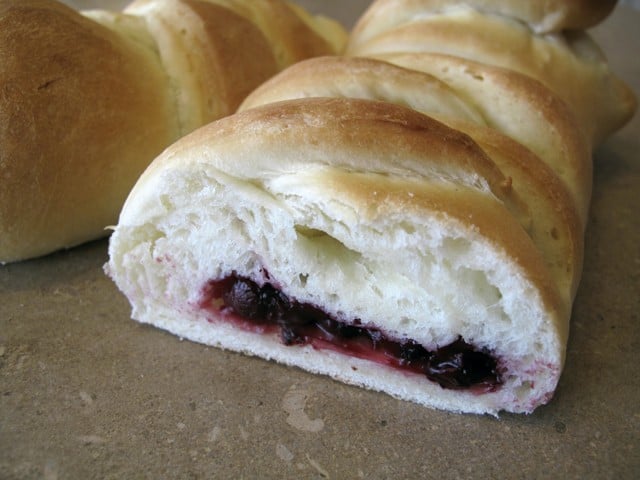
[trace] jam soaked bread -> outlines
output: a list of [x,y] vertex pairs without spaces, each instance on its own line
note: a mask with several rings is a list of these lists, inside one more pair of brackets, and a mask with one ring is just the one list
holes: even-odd
[[219,120],[178,141],[153,162],[132,191],[111,239],[107,271],[132,304],[134,319],[158,326],[184,338],[272,359],[433,407],[475,413],[528,412],[551,397],[562,368],[570,302],[559,288],[541,253],[523,226],[523,204],[493,161],[470,137],[412,109],[383,102],[348,99],[306,99],[272,103]]
[[96,10],[77,12],[53,0],[0,0],[0,125],[0,263],[24,260],[107,235],[105,228],[115,222],[126,196],[142,171],[166,146],[199,126],[233,112],[250,91],[284,67],[307,57],[337,53],[346,41],[346,32],[335,22],[323,17],[313,17],[291,3],[279,0],[136,0],[122,12]]

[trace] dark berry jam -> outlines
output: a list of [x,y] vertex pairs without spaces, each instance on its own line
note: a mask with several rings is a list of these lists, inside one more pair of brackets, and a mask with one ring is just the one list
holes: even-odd
[[337,320],[314,305],[299,302],[289,298],[270,283],[259,285],[250,279],[234,274],[223,279],[209,281],[203,290],[200,307],[223,315],[243,329],[263,333],[271,332],[278,333],[283,345],[311,345],[315,348],[330,349],[407,371],[423,374],[429,379],[448,389],[470,389],[478,393],[494,391],[502,384],[497,361],[489,352],[477,350],[460,337],[453,342],[431,352],[413,340],[393,340],[374,328],[363,326],[359,318],[349,324]]

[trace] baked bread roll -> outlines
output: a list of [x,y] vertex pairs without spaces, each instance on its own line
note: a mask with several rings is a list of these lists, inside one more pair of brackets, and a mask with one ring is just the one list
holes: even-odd
[[208,125],[172,145],[146,171],[128,198],[110,242],[108,272],[132,304],[134,318],[188,339],[272,359],[437,408],[474,413],[529,412],[551,397],[563,364],[569,305],[561,296],[540,252],[518,220],[519,202],[498,168],[470,137],[413,110],[383,102],[347,99],[307,99],[274,103],[239,113]]
[[[246,98],[237,113],[194,132],[165,151],[142,176],[127,201],[110,242],[107,271],[132,304],[132,317],[191,340],[274,360],[435,408],[471,413],[530,412],[551,399],[563,367],[571,309],[582,270],[583,238],[591,192],[591,150],[616,124],[609,114],[588,114],[587,97],[572,96],[521,70],[526,58],[513,64],[451,52],[431,51],[414,42],[404,50],[371,48],[371,57],[322,57],[300,62],[267,81]],[[598,98],[616,98],[609,111],[626,112],[616,122],[633,113],[634,99],[602,62],[592,78],[606,79]],[[562,55],[549,54],[550,69],[570,58],[582,67],[584,58],[564,46]],[[550,54],[551,36],[528,41]],[[570,83],[579,69],[560,64]],[[381,34],[358,46],[368,49]],[[537,47],[522,52],[536,56]]]
[[[610,71],[603,53],[586,32],[574,30],[542,35],[535,34],[527,25],[511,17],[484,12],[450,1],[447,8],[442,7],[443,2],[415,2],[413,14],[397,24],[387,22],[390,16],[377,17],[381,23],[373,36],[369,36],[357,26],[350,38],[347,55],[371,57],[389,53],[424,52],[445,54],[516,71],[538,80],[564,100],[573,110],[592,144],[597,144],[628,121],[635,110],[635,97],[627,86]],[[524,4],[561,5],[568,2],[518,2]],[[387,0],[378,0],[371,8],[380,3],[382,8],[387,4]],[[510,2],[487,2],[506,6]]]
[[137,0],[123,12],[92,11],[81,14],[53,0],[0,0],[0,128],[0,263],[22,260],[72,246],[107,235],[106,227],[115,223],[122,204],[141,172],[165,147],[197,127],[234,111],[250,91],[288,64],[313,55],[335,53],[346,40],[346,33],[337,23],[325,18],[315,18],[283,1]]

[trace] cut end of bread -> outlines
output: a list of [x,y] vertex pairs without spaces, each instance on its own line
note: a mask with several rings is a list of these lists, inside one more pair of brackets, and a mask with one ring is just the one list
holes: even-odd
[[[456,132],[407,109],[361,100],[310,99],[278,103],[234,115],[195,132],[166,151],[143,176],[129,198],[111,240],[108,273],[131,302],[134,318],[188,339],[276,361],[435,408],[470,413],[530,412],[551,398],[562,369],[568,312],[540,255],[523,228],[484,182],[471,178],[457,155],[470,159],[479,148],[471,142],[463,151],[456,151]],[[386,142],[370,149],[385,130]],[[423,143],[417,143],[416,129],[422,132]],[[428,129],[436,129],[439,135],[428,136]]]

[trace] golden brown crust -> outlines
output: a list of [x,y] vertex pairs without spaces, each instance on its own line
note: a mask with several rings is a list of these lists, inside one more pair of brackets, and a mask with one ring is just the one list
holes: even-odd
[[383,99],[406,105],[429,115],[463,119],[484,124],[481,114],[460,97],[447,84],[428,74],[370,58],[356,57],[327,56],[314,58],[294,64],[258,87],[244,100],[239,110],[243,110],[275,101],[288,99],[320,96]]
[[[223,144],[227,152],[239,151],[255,142],[265,145],[283,143],[283,159],[253,158],[248,162],[231,167],[250,171],[256,168],[269,168],[266,162],[272,160],[276,163],[273,168],[286,168],[287,142],[299,144],[299,152],[312,147],[322,140],[339,146],[345,154],[335,157],[347,167],[380,173],[392,168],[409,176],[416,172],[424,175],[429,172],[452,178],[457,177],[461,183],[473,183],[501,198],[508,198],[501,186],[505,179],[492,162],[469,136],[448,127],[442,123],[412,110],[383,102],[362,102],[357,100],[309,99],[308,102],[286,101],[251,109],[207,125],[180,140],[169,148],[168,152],[150,166],[150,171],[160,168],[169,159],[194,145]],[[240,142],[237,130],[245,133]],[[400,150],[405,154],[400,157],[393,153]],[[331,162],[331,156],[317,161]],[[388,161],[397,157],[397,164]],[[252,136],[256,132],[260,132],[259,138]],[[367,164],[350,162],[363,162],[366,158]]]
[[[203,86],[205,104],[210,107],[217,102],[222,106],[211,110],[210,114],[202,119],[205,123],[232,113],[246,96],[258,85],[276,73],[277,67],[269,44],[256,26],[250,21],[226,8],[198,0],[182,0],[197,16],[194,22],[180,26],[193,34],[192,45],[199,45],[202,57],[197,60],[196,73]],[[186,49],[187,55],[192,52],[196,56],[195,49]],[[171,19],[172,25],[176,26],[175,19]],[[202,30],[198,31],[198,25]]]
[[177,134],[172,102],[167,95],[164,74],[154,56],[104,28],[54,1],[3,1],[0,5],[0,186],[0,224],[3,232],[0,238],[0,262],[13,261],[50,252],[51,246],[68,247],[99,236],[106,226],[116,221],[118,208],[142,170]]
[[[95,10],[81,14],[53,0],[1,0],[0,9],[0,201],[0,262],[15,261],[40,255],[107,235],[106,227],[116,222],[123,201],[139,175],[155,156],[182,135],[210,121],[232,113],[249,92],[279,70],[270,43],[254,20],[268,22],[257,9],[250,18],[209,0],[136,0],[125,13]],[[282,42],[294,42],[292,57],[314,54],[331,43],[282,1],[264,0],[272,7],[270,17],[289,24],[288,34],[282,36]],[[284,11],[290,12],[286,20],[279,18]],[[247,0],[235,3],[258,5]]]
[[178,98],[182,135],[203,124],[232,113],[247,94],[261,83],[277,72],[278,68],[270,46],[263,34],[252,22],[234,11],[219,5],[200,0],[138,0],[127,7],[124,13],[141,16],[147,23],[150,31],[157,43],[164,67],[171,79]]

